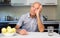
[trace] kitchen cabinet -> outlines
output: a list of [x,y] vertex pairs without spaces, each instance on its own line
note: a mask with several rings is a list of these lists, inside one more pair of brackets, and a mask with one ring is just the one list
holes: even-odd
[[57,5],[57,0],[11,0],[11,5],[14,6],[29,6],[33,3],[35,2],[39,2],[43,5]]
[[49,26],[53,26],[54,28],[54,32],[60,33],[60,21],[44,21],[45,31],[46,33],[48,31],[47,27]]
[[11,6],[24,6],[26,4],[26,0],[11,0]]
[[10,0],[0,0],[0,6],[10,6]]
[[57,5],[57,0],[27,0],[27,5],[31,5],[32,3],[37,1],[38,2],[39,2],[43,5]]
[[57,5],[57,0],[43,0],[43,5]]
[[48,31],[47,27],[51,26],[54,27],[54,32],[58,33],[59,32],[58,28],[59,30],[59,24],[44,24],[45,28],[45,32],[46,32]]

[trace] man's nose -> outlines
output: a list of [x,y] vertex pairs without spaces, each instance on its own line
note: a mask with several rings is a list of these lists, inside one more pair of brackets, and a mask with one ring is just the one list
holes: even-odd
[[36,10],[34,7],[34,12]]

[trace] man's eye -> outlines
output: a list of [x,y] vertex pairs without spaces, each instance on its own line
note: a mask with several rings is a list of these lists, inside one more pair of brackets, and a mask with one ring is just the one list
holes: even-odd
[[37,7],[36,9],[38,9]]
[[39,9],[38,7],[37,9]]

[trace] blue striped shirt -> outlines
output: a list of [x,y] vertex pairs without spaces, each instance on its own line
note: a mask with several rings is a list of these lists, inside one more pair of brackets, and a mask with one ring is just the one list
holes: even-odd
[[[21,28],[20,29],[24,29],[28,31],[29,32],[34,32],[38,31],[37,19],[35,18],[31,18],[29,13],[22,15],[19,20],[17,24],[18,26],[19,24]],[[43,18],[41,14],[40,18],[43,23]],[[22,26],[23,27],[21,27],[21,26]]]

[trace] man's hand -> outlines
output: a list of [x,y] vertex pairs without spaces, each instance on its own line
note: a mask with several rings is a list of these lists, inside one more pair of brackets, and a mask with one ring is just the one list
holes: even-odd
[[37,9],[35,11],[37,19],[38,29],[41,33],[42,32],[44,31],[44,24],[43,26],[42,22],[40,18],[40,14],[42,10],[42,5],[39,5],[41,6]]
[[37,9],[35,10],[36,16],[40,14],[42,10],[42,5]]
[[27,35],[28,34],[26,30],[25,29],[21,29],[23,30],[20,30],[19,34],[23,35]]

